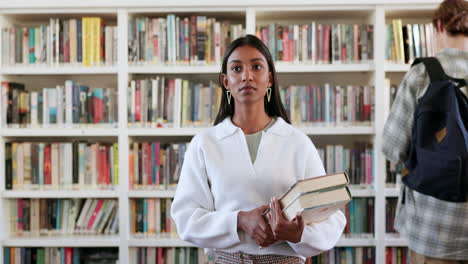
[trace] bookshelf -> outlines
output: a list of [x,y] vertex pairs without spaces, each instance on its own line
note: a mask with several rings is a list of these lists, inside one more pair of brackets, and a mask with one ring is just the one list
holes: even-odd
[[87,67],[71,66],[67,65],[47,67],[36,65],[31,66],[13,66],[6,69],[1,69],[0,74],[5,75],[69,75],[92,74],[90,75],[111,74],[117,74],[117,67],[113,66],[99,67]]
[[5,191],[2,193],[2,197],[7,198],[118,198],[118,191],[108,191],[104,190],[94,191],[85,190],[73,191],[68,190],[66,191],[41,190],[40,190],[30,190],[26,191]]
[[8,247],[119,247],[120,243],[119,237],[115,236],[103,238],[98,236],[92,237],[94,236],[59,236],[61,237],[52,238],[48,237],[44,238],[21,238],[7,239],[3,241],[3,246]]
[[[86,67],[66,64],[42,65],[0,65],[0,81],[22,82],[33,90],[56,86],[70,79],[94,87],[112,87],[118,91],[118,122],[112,126],[76,125],[61,128],[51,127],[10,128],[0,121],[0,160],[5,161],[5,143],[12,141],[43,141],[70,142],[77,139],[110,142],[117,142],[119,147],[119,185],[113,190],[37,190],[33,191],[5,190],[5,166],[0,166],[0,219],[6,219],[9,201],[18,198],[117,198],[119,213],[119,234],[115,236],[79,236],[27,238],[10,236],[8,220],[0,222],[0,246],[5,247],[118,247],[121,263],[128,263],[130,247],[187,247],[191,244],[172,237],[137,238],[131,235],[129,223],[130,199],[139,198],[172,198],[175,192],[170,190],[131,190],[128,179],[129,163],[129,144],[147,140],[168,142],[187,141],[204,128],[151,128],[129,126],[127,113],[128,85],[131,80],[158,75],[166,75],[190,79],[215,80],[220,70],[220,64],[192,66],[128,62],[128,20],[134,17],[145,16],[156,17],[168,14],[185,15],[203,15],[242,24],[246,33],[255,34],[256,27],[274,22],[287,24],[296,23],[308,23],[312,20],[322,23],[366,23],[374,26],[374,42],[373,60],[356,63],[328,64],[294,63],[280,62],[276,63],[280,84],[284,86],[294,84],[301,85],[331,83],[374,86],[374,121],[371,125],[345,126],[299,126],[303,131],[308,134],[320,148],[328,144],[351,144],[356,140],[373,142],[374,158],[374,183],[371,188],[354,187],[351,191],[354,197],[374,197],[374,238],[343,238],[338,242],[338,247],[374,247],[377,264],[385,263],[385,252],[387,247],[405,247],[407,242],[397,236],[385,233],[385,201],[387,197],[398,197],[398,189],[385,185],[385,159],[380,151],[382,143],[381,135],[389,108],[389,92],[384,80],[388,78],[397,85],[410,65],[385,61],[386,36],[385,25],[393,19],[402,18],[404,23],[428,23],[433,9],[439,4],[438,0],[412,0],[406,1],[372,0],[348,2],[343,0],[315,1],[267,1],[226,3],[212,0],[196,3],[184,0],[173,3],[141,0],[130,2],[117,2],[105,0],[72,2],[50,0],[37,3],[30,1],[3,2],[0,11],[0,27],[18,23],[25,25],[34,25],[47,22],[50,17],[66,19],[93,16],[102,17],[107,24],[117,27],[117,62],[113,65],[107,65]],[[0,259],[3,260],[3,250],[0,250]]]

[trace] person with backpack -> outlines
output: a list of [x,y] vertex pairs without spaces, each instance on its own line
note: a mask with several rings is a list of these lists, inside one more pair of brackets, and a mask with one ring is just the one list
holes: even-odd
[[440,50],[434,58],[417,59],[405,76],[399,87],[394,103],[384,128],[382,150],[387,159],[395,163],[403,162],[406,168],[403,173],[401,193],[398,200],[395,222],[395,229],[407,240],[410,251],[410,263],[468,263],[468,100],[461,90],[468,78],[468,2],[461,0],[444,0],[434,13],[433,24],[437,32],[437,40]]

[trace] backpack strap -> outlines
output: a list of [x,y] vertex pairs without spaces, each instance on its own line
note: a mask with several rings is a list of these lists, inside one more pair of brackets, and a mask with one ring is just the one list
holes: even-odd
[[447,75],[445,73],[439,61],[434,57],[426,57],[424,58],[416,58],[412,64],[412,67],[420,63],[420,62],[424,63],[425,68],[430,78],[430,82],[433,82],[447,80],[449,79]]
[[411,67],[412,67],[420,63],[424,63],[425,67],[430,79],[430,82],[433,82],[447,80],[451,80],[456,82],[459,83],[461,87],[466,86],[466,81],[463,79],[455,78],[451,77],[446,74],[437,58],[433,57],[427,57],[423,58],[416,58],[412,64]]

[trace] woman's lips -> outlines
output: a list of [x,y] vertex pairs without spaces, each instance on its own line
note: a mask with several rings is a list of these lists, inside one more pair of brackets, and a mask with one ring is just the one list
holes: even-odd
[[256,90],[256,88],[252,86],[246,86],[240,89],[241,92],[251,92],[255,90]]

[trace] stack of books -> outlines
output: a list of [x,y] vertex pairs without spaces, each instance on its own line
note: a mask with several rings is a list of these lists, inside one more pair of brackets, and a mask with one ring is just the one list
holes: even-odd
[[283,214],[288,220],[294,219],[298,211],[301,212],[305,224],[308,224],[320,222],[326,219],[338,210],[342,208],[352,199],[351,194],[347,186],[349,183],[349,178],[345,172],[340,172],[342,173],[331,174],[302,180],[298,181],[290,187],[288,191],[281,196],[279,200],[282,208]]

